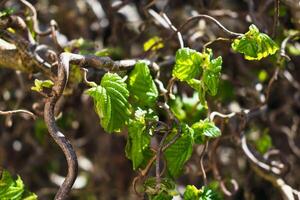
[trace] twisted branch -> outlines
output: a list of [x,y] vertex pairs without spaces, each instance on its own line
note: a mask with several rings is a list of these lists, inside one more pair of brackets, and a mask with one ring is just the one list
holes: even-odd
[[66,177],[63,183],[59,189],[55,197],[55,200],[61,200],[66,199],[68,194],[70,191],[75,180],[77,176],[78,170],[77,156],[72,146],[69,141],[65,137],[62,132],[60,132],[58,127],[56,124],[54,114],[55,106],[63,91],[67,80],[66,74],[66,70],[61,61],[59,59],[58,70],[58,75],[57,80],[54,84],[51,94],[46,100],[44,111],[44,118],[49,132],[51,136],[60,147],[64,153],[68,164],[68,172]]

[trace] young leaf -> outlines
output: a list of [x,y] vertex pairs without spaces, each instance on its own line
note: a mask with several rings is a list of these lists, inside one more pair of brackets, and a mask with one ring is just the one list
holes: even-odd
[[204,70],[203,75],[203,81],[210,95],[215,96],[217,93],[221,73],[222,63],[222,57],[219,56],[219,57],[215,59],[211,59],[211,60],[207,68]]
[[130,105],[128,102],[129,93],[126,86],[125,79],[122,79],[119,75],[111,73],[106,73],[102,78],[100,86],[93,87],[86,91],[94,100],[94,103],[96,112],[100,118],[100,122],[105,131],[110,133],[117,132],[121,130],[126,123],[127,125],[130,115]]
[[160,49],[164,47],[163,41],[160,37],[156,36],[154,36],[144,43],[143,47],[144,51],[146,51],[150,50],[150,49],[154,51]]
[[251,24],[249,28],[249,31],[245,33],[242,37],[235,39],[231,45],[234,51],[245,54],[244,55],[245,59],[250,60],[260,60],[263,58],[273,54],[279,49],[276,43],[267,35],[263,33],[260,33],[258,29],[255,25]]
[[220,198],[217,192],[208,187],[202,187],[201,189],[197,189],[196,187],[192,185],[188,185],[184,193],[184,200],[220,200]]
[[0,180],[0,199],[3,200],[25,200],[23,199],[30,200],[37,200],[37,196],[34,194],[26,190],[24,185],[23,182],[19,176],[18,176],[16,180],[14,180],[8,171],[4,170],[2,174],[2,176]]
[[200,74],[201,70],[201,54],[198,52],[194,50],[187,48],[182,48],[177,50],[175,60],[175,66],[173,70],[172,75],[182,81],[187,81],[194,78]]
[[198,200],[200,196],[201,192],[201,190],[199,190],[193,185],[188,185],[187,184],[186,189],[183,196],[184,196],[184,200],[196,200],[196,199]]
[[200,144],[201,144],[204,142],[205,138],[205,136],[209,138],[213,138],[218,137],[221,135],[221,132],[219,128],[212,122],[207,119],[205,120],[200,120],[200,122],[198,122],[192,125],[192,129],[194,130],[194,137],[195,143]]
[[158,96],[158,91],[154,82],[151,76],[150,71],[147,65],[143,62],[138,62],[135,66],[129,77],[129,90],[135,101],[139,107],[149,106],[151,107],[155,102]]
[[45,86],[45,88],[50,88],[55,84],[50,80],[41,80],[35,79],[34,83],[35,85],[31,87],[31,90],[39,92],[41,92]]
[[134,120],[130,120],[128,127],[128,137],[126,147],[126,155],[128,159],[132,160],[133,168],[135,170],[142,164],[146,156],[145,154],[147,154],[150,150],[149,145],[150,147],[150,143],[151,137],[147,132],[145,121],[145,118],[146,112],[141,110],[137,110],[135,116],[136,114],[136,119]]
[[[182,169],[187,160],[191,157],[194,140],[193,142],[193,131],[188,125],[184,124],[183,126],[182,124],[182,131],[181,135],[174,144],[172,144],[169,148],[168,147],[164,153],[167,163],[167,169],[170,175],[175,178],[179,176],[182,171]],[[167,137],[167,142],[171,140],[174,136],[174,135],[177,134],[175,131]]]

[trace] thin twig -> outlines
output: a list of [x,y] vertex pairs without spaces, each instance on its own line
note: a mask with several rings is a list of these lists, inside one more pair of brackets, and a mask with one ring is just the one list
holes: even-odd
[[184,23],[178,28],[178,31],[182,31],[188,24],[192,22],[203,18],[206,19],[207,19],[213,22],[217,25],[225,32],[232,36],[237,37],[243,36],[243,34],[241,33],[237,33],[229,30],[225,27],[216,19],[208,15],[202,14],[201,14],[191,17]]
[[208,146],[208,141],[206,141],[204,145],[203,149],[200,156],[200,167],[202,172],[203,182],[206,187],[207,184],[207,179],[206,174],[203,163],[203,159],[207,148]]
[[35,114],[27,110],[22,109],[18,109],[18,110],[2,111],[0,111],[0,115],[7,115],[18,114],[22,113],[26,114],[30,116],[34,119],[36,119],[36,118]]

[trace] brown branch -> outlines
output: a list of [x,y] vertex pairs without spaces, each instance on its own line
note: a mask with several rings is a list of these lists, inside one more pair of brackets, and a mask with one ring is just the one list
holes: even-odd
[[65,86],[67,78],[66,74],[66,69],[62,61],[59,60],[57,81],[55,81],[53,88],[52,86],[52,91],[51,95],[46,100],[44,111],[44,118],[49,132],[51,136],[60,147],[64,153],[68,164],[68,173],[63,183],[59,189],[55,197],[55,200],[61,200],[66,199],[74,183],[77,176],[78,170],[77,156],[71,144],[59,130],[58,126],[56,125],[55,118],[54,109],[55,111],[55,106],[60,97],[61,96]]

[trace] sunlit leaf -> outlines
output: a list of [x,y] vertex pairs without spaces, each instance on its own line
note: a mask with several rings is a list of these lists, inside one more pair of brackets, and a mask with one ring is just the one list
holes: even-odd
[[94,103],[96,112],[100,118],[100,122],[103,128],[109,133],[113,132],[117,132],[121,130],[128,122],[130,115],[130,105],[128,102],[129,93],[126,86],[125,79],[122,79],[119,75],[111,73],[106,73],[103,77],[99,86],[93,87],[86,91],[94,100]]
[[30,192],[26,190],[23,182],[19,176],[18,176],[16,180],[13,179],[13,178],[8,171],[4,170],[2,173],[2,176],[0,180],[0,199],[3,200],[25,200],[23,199],[30,200],[37,200],[37,196],[33,193]]
[[202,187],[201,189],[197,189],[196,187],[192,185],[188,185],[186,188],[186,189],[183,196],[184,198],[184,200],[220,200],[220,198],[217,192],[208,187]]
[[129,90],[135,102],[135,105],[141,107],[149,106],[150,107],[154,104],[158,96],[158,91],[150,73],[149,67],[143,62],[138,62],[135,66],[129,77]]
[[194,137],[195,143],[202,144],[204,141],[206,136],[208,138],[212,138],[219,137],[221,134],[221,132],[219,128],[212,122],[207,119],[205,120],[201,120],[198,122],[192,125],[192,129],[194,130]]
[[245,59],[250,60],[259,60],[270,55],[275,54],[278,49],[278,47],[276,43],[267,35],[263,33],[260,33],[258,29],[255,25],[252,24],[249,28],[249,31],[247,32],[241,37],[234,40],[231,46],[232,46],[233,50],[238,52],[244,54]]
[[[211,59],[209,64],[208,65],[205,69],[203,73],[203,81],[207,90],[210,95],[214,96],[217,94],[221,72],[222,64],[222,56],[221,58],[220,56],[215,59]],[[212,57],[212,53],[211,56],[209,57]]]
[[173,76],[177,78],[182,81],[186,81],[194,78],[200,74],[201,70],[201,54],[198,52],[194,50],[187,48],[182,48],[177,50],[175,60],[175,66],[173,70]]
[[42,88],[50,88],[55,84],[50,80],[41,80],[35,79],[34,83],[35,85],[31,87],[31,90],[35,91],[40,92],[44,89]]

